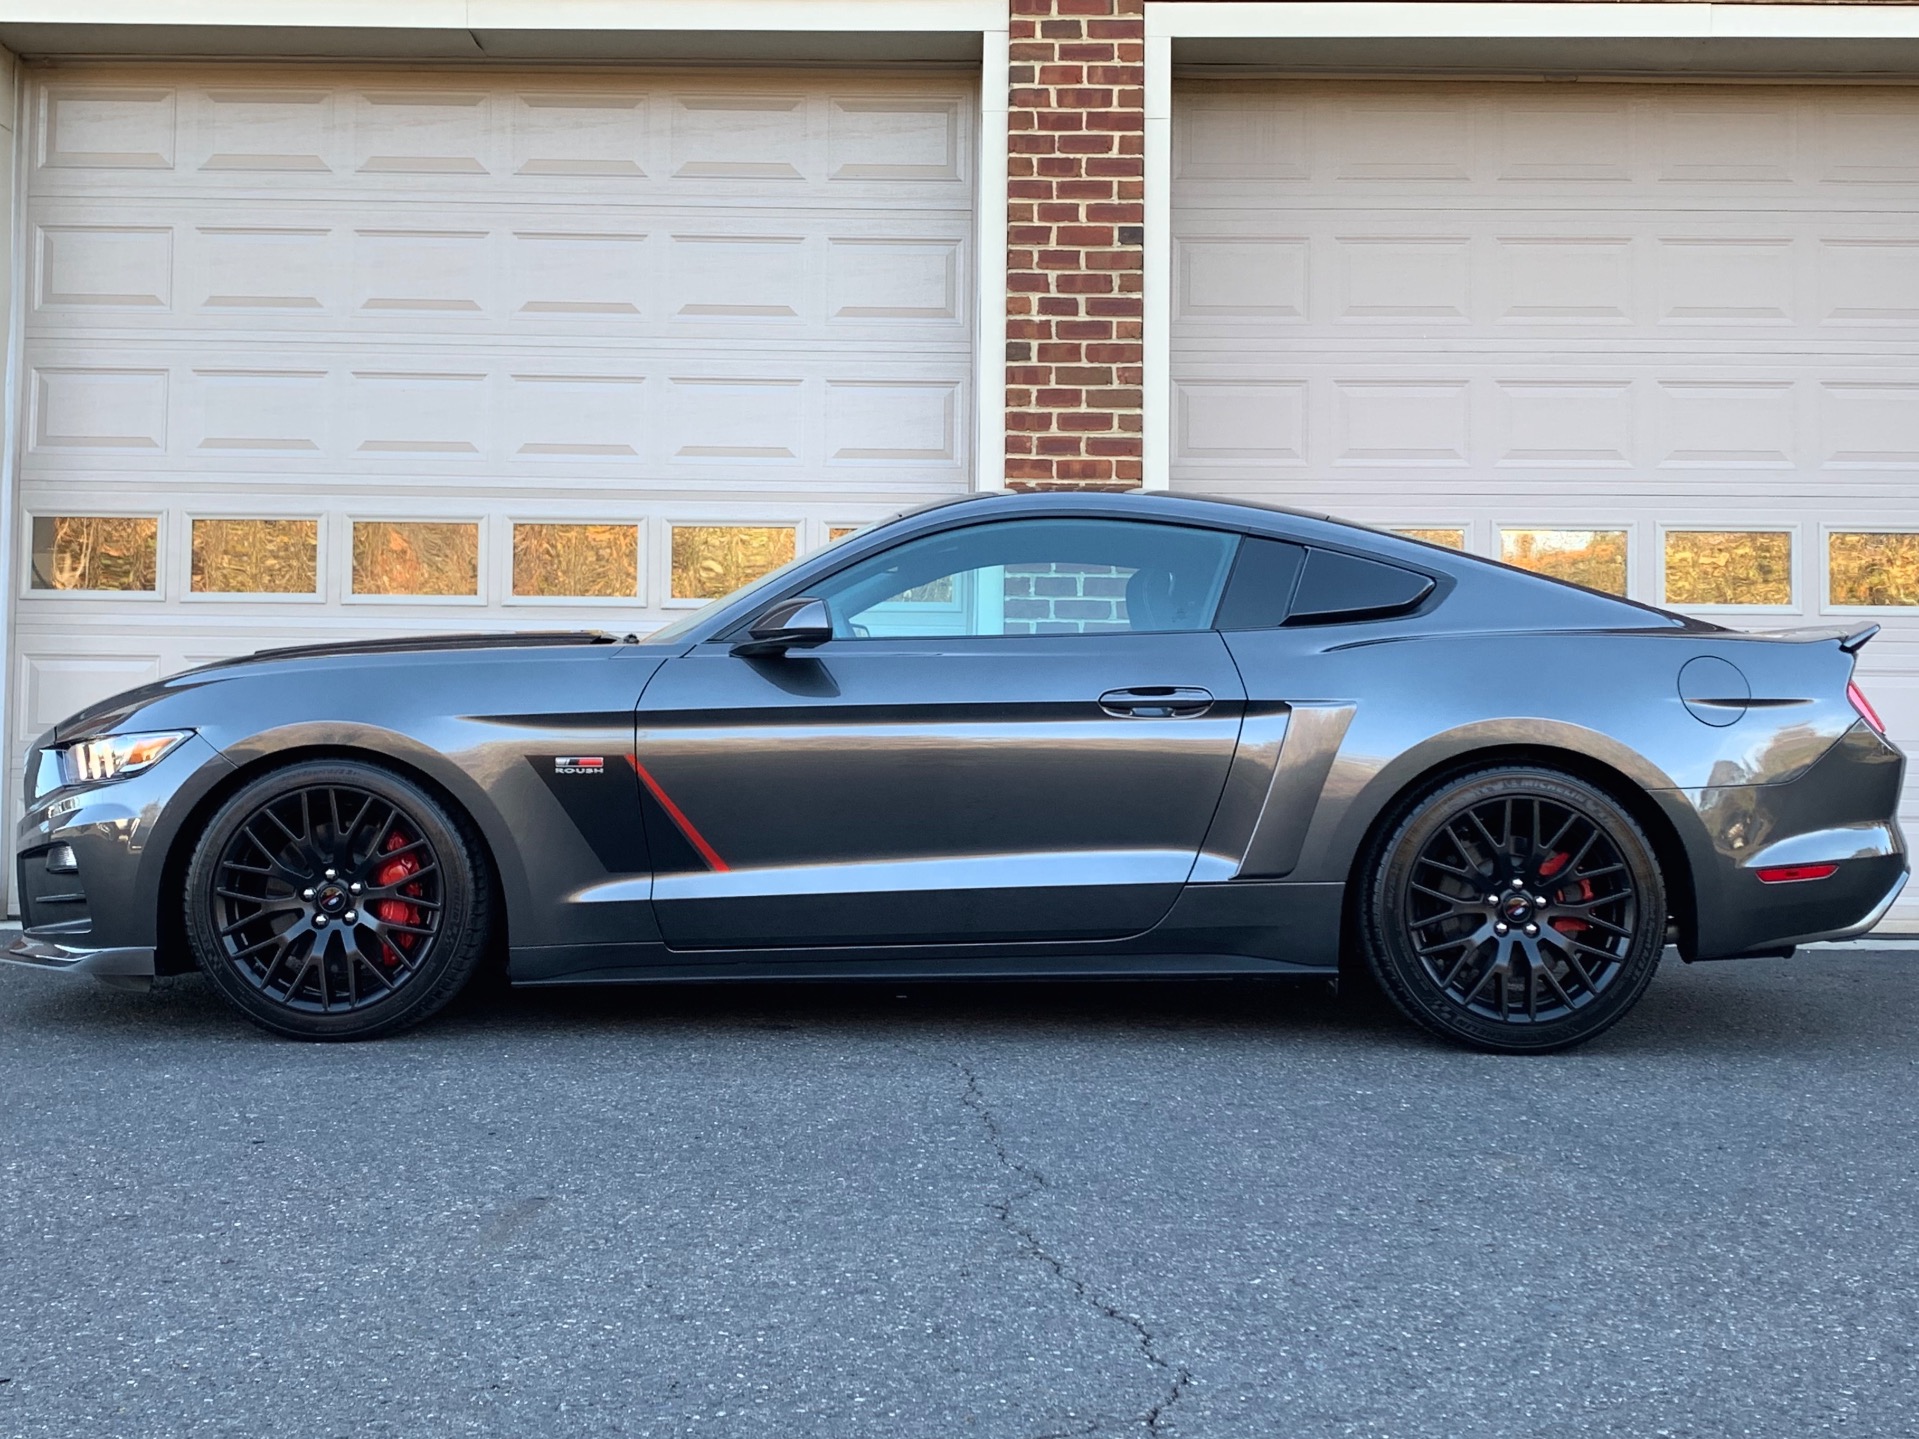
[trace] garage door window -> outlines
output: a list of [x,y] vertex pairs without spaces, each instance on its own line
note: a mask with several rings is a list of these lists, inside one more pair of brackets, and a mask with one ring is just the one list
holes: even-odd
[[1391,532],[1413,539],[1457,551],[1463,551],[1467,548],[1465,530],[1461,528],[1397,528]]
[[1828,600],[1833,606],[1919,606],[1919,533],[1835,531],[1828,535]]
[[154,592],[157,588],[158,517],[88,516],[34,516],[31,525],[32,544],[31,589],[40,590],[111,592]]
[[1664,537],[1664,602],[1669,604],[1691,606],[1792,605],[1792,533],[1785,531],[1742,531],[1668,530]]
[[522,523],[513,525],[513,595],[523,598],[636,598],[638,593],[638,525],[626,524],[552,523]]
[[1597,590],[1624,595],[1628,585],[1628,536],[1625,530],[1541,529],[1502,529],[1500,536],[1501,559],[1507,564]]
[[355,596],[474,597],[479,593],[478,570],[479,526],[475,523],[357,521],[353,524],[352,590]]
[[721,597],[793,560],[797,551],[797,533],[795,528],[721,525],[674,526],[671,533],[671,599],[675,601],[703,601]]
[[313,519],[196,518],[191,525],[191,592],[198,594],[281,595],[317,595],[318,585],[318,521]]

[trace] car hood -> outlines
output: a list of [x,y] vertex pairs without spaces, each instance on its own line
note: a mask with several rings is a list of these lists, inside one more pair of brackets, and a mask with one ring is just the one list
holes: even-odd
[[638,643],[636,636],[582,630],[578,631],[528,631],[407,636],[266,649],[177,673],[159,681],[111,696],[59,722],[49,738],[61,742],[113,730],[122,718],[160,698],[217,681],[226,676],[257,665],[415,653]]

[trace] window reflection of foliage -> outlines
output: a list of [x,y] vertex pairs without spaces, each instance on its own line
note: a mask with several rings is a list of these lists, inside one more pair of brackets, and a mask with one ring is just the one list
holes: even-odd
[[1465,533],[1462,529],[1442,528],[1436,529],[1418,528],[1397,528],[1392,533],[1458,551],[1465,551]]
[[195,593],[311,594],[317,590],[317,551],[318,521],[310,519],[195,519],[191,528],[191,590]]
[[1665,534],[1665,603],[1679,605],[1789,605],[1792,601],[1791,534],[1779,531],[1674,531]]
[[1834,605],[1885,606],[1919,606],[1919,533],[1883,532],[1834,532],[1829,535],[1829,602]]
[[638,527],[628,524],[530,523],[513,526],[513,594],[526,597],[636,597],[638,588]]
[[1624,595],[1627,590],[1627,535],[1625,531],[1604,531],[1542,529],[1534,530],[1510,530],[1501,532],[1501,557],[1506,563],[1557,579],[1616,594]]
[[787,527],[714,526],[674,526],[671,536],[671,597],[677,599],[717,599],[795,558],[797,531]]
[[44,590],[153,591],[157,588],[157,517],[35,517],[32,528],[33,559],[31,588]]
[[478,594],[478,525],[469,523],[356,521],[353,526],[352,589],[357,595],[470,596]]

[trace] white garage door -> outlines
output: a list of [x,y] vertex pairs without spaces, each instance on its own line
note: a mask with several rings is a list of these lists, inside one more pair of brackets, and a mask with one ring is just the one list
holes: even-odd
[[[1887,629],[1863,654],[1864,684],[1907,752],[1919,754],[1919,98],[1913,89],[1581,84],[1442,84],[1266,81],[1190,84],[1175,109],[1174,487],[1273,500],[1403,529],[1739,626],[1764,628],[1880,617]],[[1919,836],[1919,791],[1909,789],[1905,827]],[[1919,895],[1899,918],[1919,919]]]
[[970,77],[755,73],[324,71],[316,68],[70,66],[40,71],[33,87],[11,759],[44,727],[99,696],[213,657],[329,637],[439,629],[574,626],[640,630],[835,532],[967,485],[975,107]]

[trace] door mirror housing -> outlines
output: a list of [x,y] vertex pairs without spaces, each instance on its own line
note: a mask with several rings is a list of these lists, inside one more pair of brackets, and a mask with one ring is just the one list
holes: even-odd
[[816,646],[834,638],[834,630],[830,614],[824,601],[815,597],[796,597],[775,604],[760,614],[749,627],[746,639],[736,642],[731,649],[733,654],[746,657],[780,655],[790,649]]

